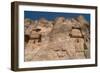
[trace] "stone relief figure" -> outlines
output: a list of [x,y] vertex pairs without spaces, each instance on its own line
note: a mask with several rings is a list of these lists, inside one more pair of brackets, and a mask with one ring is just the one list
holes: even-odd
[[59,60],[76,59],[85,59],[90,58],[90,30],[89,32],[90,28],[90,24],[85,19],[82,15],[78,16],[77,18],[67,19],[64,17],[58,17],[54,19],[56,20],[50,21],[44,18],[42,18],[38,20],[34,20],[26,18],[25,17],[24,24],[24,36],[25,40],[23,41],[25,41],[24,45],[25,49],[25,55],[24,60],[27,61],[33,61],[50,60]]

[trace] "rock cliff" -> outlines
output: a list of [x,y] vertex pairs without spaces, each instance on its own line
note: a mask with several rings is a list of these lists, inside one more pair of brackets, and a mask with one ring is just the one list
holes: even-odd
[[76,17],[78,18],[74,18],[68,19],[69,18],[59,17],[55,18],[55,20],[51,21],[48,20],[44,18],[42,18],[38,20],[33,20],[26,18],[25,17],[24,23],[25,45],[24,43],[25,49],[25,61],[31,61],[48,60],[59,60],[76,59],[85,59],[90,58],[90,26],[89,22],[85,20],[85,19],[82,15],[80,16]]

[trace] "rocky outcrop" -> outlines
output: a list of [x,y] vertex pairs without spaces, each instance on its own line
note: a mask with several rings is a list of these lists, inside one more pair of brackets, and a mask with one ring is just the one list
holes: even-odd
[[29,61],[46,60],[60,60],[75,59],[79,59],[90,58],[90,25],[88,21],[87,22],[83,16],[78,16],[80,17],[70,19],[63,17],[58,17],[54,19],[56,20],[52,21],[47,20],[44,18],[42,18],[38,20],[33,20],[26,18],[25,19],[24,23],[25,29],[25,33],[24,31],[25,35],[25,61]]

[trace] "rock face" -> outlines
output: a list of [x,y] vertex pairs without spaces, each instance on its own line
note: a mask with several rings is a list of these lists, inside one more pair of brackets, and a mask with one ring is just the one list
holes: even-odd
[[25,49],[25,55],[24,60],[27,61],[32,61],[49,60],[59,60],[76,59],[83,59],[90,58],[90,25],[85,19],[83,16],[78,16],[80,17],[69,19],[67,19],[63,17],[58,17],[54,19],[56,20],[52,21],[49,21],[44,18],[42,18],[38,20],[33,20],[26,18],[24,21],[24,25],[25,23],[24,27],[25,27],[24,31],[25,35],[25,45],[24,43]]

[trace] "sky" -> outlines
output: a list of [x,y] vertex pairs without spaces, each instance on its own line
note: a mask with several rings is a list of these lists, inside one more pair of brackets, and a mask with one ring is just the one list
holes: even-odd
[[59,12],[49,12],[35,11],[24,11],[24,18],[29,18],[33,20],[39,20],[40,18],[44,18],[48,20],[53,20],[57,17],[61,17],[70,18],[68,19],[78,17],[79,15],[83,15],[85,19],[89,22],[90,22],[90,14],[86,14],[78,13],[69,13],[65,12],[67,13]]

